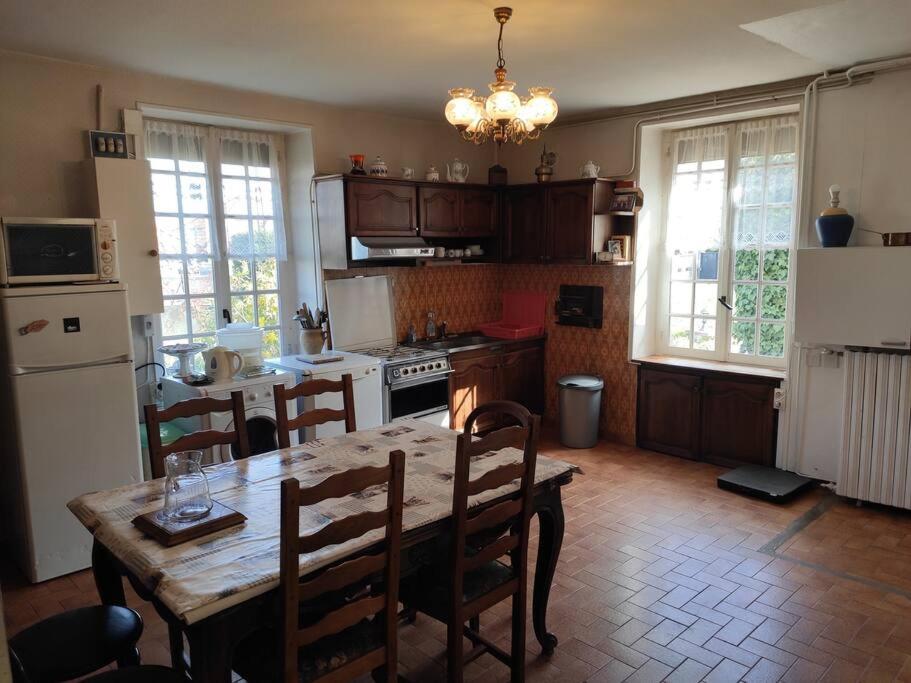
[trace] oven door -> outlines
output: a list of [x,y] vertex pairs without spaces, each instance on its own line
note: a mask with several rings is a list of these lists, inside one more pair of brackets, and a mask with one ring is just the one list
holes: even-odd
[[385,417],[389,422],[404,418],[415,418],[449,427],[449,390],[448,373],[408,383],[395,385],[388,387],[388,413]]
[[3,219],[2,248],[5,268],[0,276],[4,284],[14,285],[98,280],[100,276],[98,271],[95,221],[86,219],[64,219],[57,221],[33,219]]

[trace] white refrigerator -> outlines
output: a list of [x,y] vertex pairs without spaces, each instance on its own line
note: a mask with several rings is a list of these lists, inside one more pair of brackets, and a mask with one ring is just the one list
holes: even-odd
[[118,284],[10,288],[1,290],[3,383],[0,401],[3,433],[0,460],[4,534],[21,569],[31,581],[38,582],[90,566],[92,538],[65,506],[70,500],[86,492],[103,490],[142,481],[132,346],[125,286]]

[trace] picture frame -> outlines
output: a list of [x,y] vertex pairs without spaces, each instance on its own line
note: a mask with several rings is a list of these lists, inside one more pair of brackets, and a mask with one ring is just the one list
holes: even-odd
[[89,130],[89,140],[90,152],[93,157],[116,158],[125,159],[129,158],[126,133],[111,131]]
[[609,212],[629,213],[633,213],[636,208],[637,195],[633,193],[620,193],[612,195],[609,207]]
[[607,240],[606,247],[606,251],[610,253],[613,261],[630,261],[630,252],[631,240],[630,236],[620,235]]

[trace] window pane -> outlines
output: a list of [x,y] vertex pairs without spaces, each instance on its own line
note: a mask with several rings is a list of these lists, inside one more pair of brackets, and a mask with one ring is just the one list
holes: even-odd
[[254,248],[256,254],[274,254],[276,250],[275,247],[275,233],[274,222],[271,220],[252,220]]
[[267,166],[248,166],[248,174],[250,177],[261,178],[271,178],[271,168]]
[[695,318],[694,323],[693,348],[702,350],[713,351],[715,348],[716,321],[714,319],[702,318]]
[[182,335],[186,335],[188,331],[186,315],[187,311],[186,304],[186,300],[182,299],[176,300],[164,300],[164,310],[161,316],[162,336]]
[[261,326],[279,325],[278,296],[276,292],[271,294],[262,294],[257,296],[258,319],[258,324]]
[[250,182],[251,215],[264,216],[272,216],[274,211],[273,207],[272,190],[272,185],[271,181],[266,181],[259,180]]
[[188,285],[190,294],[211,294],[215,292],[213,273],[213,263],[212,259],[206,258],[187,258]]
[[718,276],[718,272],[719,252],[716,250],[701,252],[698,255],[698,269],[697,278],[701,280],[717,280]]
[[173,159],[161,158],[148,158],[152,170],[173,171],[175,170],[175,165]]
[[788,280],[789,262],[789,249],[769,249],[764,252],[763,263],[763,279],[766,280],[783,282]]
[[170,174],[156,173],[152,173],[153,206],[156,213],[178,213],[178,208],[176,182],[176,176]]
[[793,166],[786,166],[784,167],[770,168],[768,172],[768,187],[766,201],[769,203],[790,203],[793,197],[794,177],[795,170]]
[[765,319],[778,320],[784,320],[786,315],[787,293],[787,288],[783,285],[767,285],[762,287],[762,300],[761,317]]
[[246,181],[241,179],[223,179],[222,183],[224,210],[227,215],[248,215],[248,210]]
[[199,176],[180,176],[182,209],[184,213],[197,214],[208,214],[208,200],[206,178]]
[[761,323],[760,328],[760,344],[759,355],[768,357],[781,358],[784,356],[784,342],[785,328],[783,324],[779,323]]
[[277,262],[275,258],[262,258],[256,260],[256,285],[257,289],[278,289],[277,268]]
[[211,254],[210,227],[208,218],[184,218],[184,234],[186,245],[186,251],[190,254]]
[[791,206],[783,207],[768,207],[766,213],[764,240],[765,244],[789,244],[791,236]]
[[191,323],[193,332],[210,332],[215,330],[215,302],[214,298],[191,298],[190,303]]
[[672,347],[683,348],[690,348],[690,329],[691,319],[684,317],[670,317],[670,324],[669,342]]
[[745,207],[737,212],[737,222],[735,240],[735,245],[738,247],[755,246],[759,244],[761,233],[761,220],[762,212],[761,207]]
[[179,219],[175,217],[156,216],[155,220],[158,244],[158,249],[161,254],[181,254],[182,252]]
[[739,203],[756,205],[762,203],[763,199],[763,191],[764,169],[760,168],[746,168],[741,170],[739,177]]
[[240,322],[255,323],[254,316],[253,299],[253,295],[233,295],[231,298],[231,313],[233,322]]
[[757,285],[741,284],[734,284],[734,308],[733,315],[737,317],[755,317],[757,310]]
[[160,269],[162,281],[162,291],[165,296],[174,295],[181,295],[185,294],[184,281],[183,264],[182,260],[161,258],[160,263]]
[[670,307],[671,314],[679,314],[688,315],[692,314],[692,300],[693,284],[685,282],[671,282]]
[[707,315],[714,316],[717,311],[717,301],[718,297],[717,284],[713,283],[697,283],[695,286],[695,313],[698,315]]
[[241,164],[231,164],[223,163],[221,166],[222,170],[222,174],[227,175],[240,176],[244,176],[244,166]]
[[230,289],[233,291],[250,291],[254,288],[250,270],[250,261],[246,259],[241,259],[233,258],[229,260],[229,267]]
[[751,249],[736,250],[735,259],[734,280],[750,280],[755,281],[759,279],[759,251]]
[[691,253],[678,253],[673,254],[672,261],[672,265],[671,278],[677,280],[692,280],[694,276],[694,255]]
[[755,323],[749,322],[736,321],[732,323],[731,340],[731,351],[734,353],[753,355],[755,346]]
[[279,338],[279,330],[275,329],[265,330],[263,334],[263,358],[272,358],[280,356],[281,354]]
[[205,162],[199,161],[180,160],[178,163],[180,172],[205,174]]
[[245,219],[226,219],[225,224],[227,239],[227,249],[229,254],[240,255],[247,255],[252,253],[249,230],[249,222]]

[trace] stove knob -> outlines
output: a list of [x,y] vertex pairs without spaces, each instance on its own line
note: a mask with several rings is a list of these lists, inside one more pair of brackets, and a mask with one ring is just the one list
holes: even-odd
[[397,377],[401,374],[399,369],[394,369],[392,372],[393,377]]
[[403,376],[404,375],[406,375],[409,373],[409,369],[408,368],[404,368],[402,371]]
[[247,394],[247,400],[251,402],[256,401],[258,397],[259,396],[255,393],[251,392]]
[[427,369],[426,367],[422,365],[419,369],[421,372],[425,371]]

